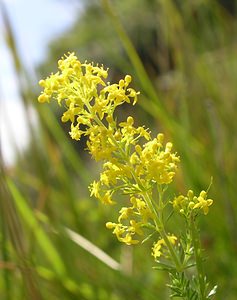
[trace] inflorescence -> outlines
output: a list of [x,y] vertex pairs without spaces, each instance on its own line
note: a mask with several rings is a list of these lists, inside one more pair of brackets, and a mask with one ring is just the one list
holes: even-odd
[[[124,122],[118,123],[114,113],[117,107],[126,102],[134,105],[137,101],[138,92],[129,87],[132,79],[128,74],[115,85],[105,81],[108,76],[108,69],[91,63],[81,63],[73,53],[69,53],[58,62],[58,72],[39,82],[44,89],[38,99],[40,103],[47,102],[53,99],[66,109],[62,116],[62,122],[71,122],[70,137],[78,141],[83,135],[87,137],[87,149],[95,160],[102,162],[103,168],[98,181],[94,181],[89,187],[91,196],[95,196],[104,204],[115,204],[115,193],[128,194],[130,206],[120,208],[118,222],[107,222],[106,227],[112,229],[118,240],[129,245],[139,243],[144,235],[144,228],[148,227],[159,232],[159,221],[160,211],[165,204],[155,199],[153,190],[163,191],[172,182],[180,160],[176,153],[172,151],[173,144],[169,142],[164,143],[164,135],[160,133],[153,139],[148,129],[143,126],[135,127],[133,117],[129,116]],[[206,215],[213,201],[207,198],[206,192],[202,191],[198,197],[194,196],[193,191],[189,190],[187,196],[178,196],[171,202],[173,206],[180,214],[185,216],[202,212]],[[153,246],[152,253],[156,259],[167,252],[167,243],[176,244],[177,236],[168,234],[166,241],[161,236]]]

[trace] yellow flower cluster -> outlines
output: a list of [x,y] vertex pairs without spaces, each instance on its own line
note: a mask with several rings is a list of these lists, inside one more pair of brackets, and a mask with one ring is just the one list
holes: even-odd
[[[128,195],[131,204],[121,207],[117,222],[107,222],[105,226],[113,232],[119,241],[129,245],[138,244],[142,236],[144,242],[155,233],[159,233],[160,239],[153,245],[152,254],[158,263],[161,256],[173,262],[177,270],[182,270],[183,259],[179,254],[185,253],[187,247],[180,252],[179,248],[184,246],[180,243],[176,246],[177,236],[166,233],[164,221],[166,217],[164,210],[167,204],[172,204],[174,209],[184,216],[188,225],[201,211],[206,215],[214,200],[207,199],[207,192],[202,190],[199,196],[194,196],[193,190],[189,190],[186,196],[180,195],[171,202],[163,196],[167,187],[173,180],[180,159],[172,149],[173,145],[169,142],[165,143],[163,134],[160,133],[153,139],[148,129],[143,126],[135,126],[133,117],[129,116],[125,121],[118,123],[115,114],[116,108],[125,102],[135,104],[139,93],[128,86],[132,80],[131,76],[127,75],[117,83],[113,84],[106,81],[108,74],[108,69],[91,63],[81,63],[73,53],[68,53],[58,63],[58,71],[38,83],[44,88],[37,100],[42,103],[49,102],[53,99],[66,109],[61,118],[62,122],[71,122],[71,128],[69,133],[72,139],[80,140],[82,135],[87,138],[87,148],[94,160],[102,162],[102,169],[99,179],[89,185],[90,195],[95,197],[105,204],[111,205],[115,203],[117,193]],[[151,234],[144,238],[145,228],[152,230]]]
[[[116,124],[113,115],[115,108],[125,102],[130,103],[132,99],[134,105],[137,100],[137,91],[127,87],[131,81],[131,76],[128,75],[117,84],[106,84],[104,80],[108,75],[108,71],[101,66],[95,66],[89,63],[81,63],[73,53],[58,61],[59,72],[52,74],[44,80],[40,80],[39,84],[45,89],[38,98],[39,102],[49,102],[51,98],[57,100],[59,105],[63,104],[67,109],[62,116],[62,122],[71,121],[71,129],[70,134],[73,139],[80,140],[82,135],[88,136],[88,141],[87,146],[95,160],[105,160],[115,149],[116,140],[122,134],[116,131]],[[104,126],[106,122],[109,126]]]
[[[58,61],[59,71],[38,83],[45,89],[38,98],[39,102],[48,102],[52,99],[56,100],[59,105],[63,105],[66,109],[62,116],[62,122],[71,121],[71,129],[70,134],[73,139],[79,140],[83,134],[87,137],[87,147],[95,161],[103,161],[103,168],[98,181],[94,181],[89,187],[91,194],[106,204],[114,204],[113,194],[117,191],[130,195],[132,206],[121,208],[118,224],[108,222],[107,227],[112,229],[120,241],[130,244],[138,242],[132,238],[135,234],[142,235],[142,227],[147,224],[147,219],[152,216],[151,208],[144,198],[144,193],[151,193],[154,185],[166,185],[172,182],[179,159],[173,151],[171,142],[164,144],[164,134],[158,134],[156,138],[152,139],[149,130],[141,126],[137,128],[134,124],[134,119],[130,116],[125,121],[118,124],[114,112],[117,107],[125,102],[135,104],[139,93],[128,87],[132,79],[128,74],[117,84],[111,84],[105,81],[109,72],[101,66],[80,62],[75,55],[72,53]],[[122,225],[122,221],[128,222]],[[140,218],[138,221],[135,217]]]
[[213,200],[211,199],[207,199],[207,192],[205,191],[201,191],[199,195],[200,196],[194,196],[194,192],[190,189],[187,194],[187,196],[180,195],[173,200],[173,207],[179,211],[182,215],[189,216],[191,213],[196,212],[203,211],[204,215],[207,215],[209,210],[209,206],[211,206],[213,202]]
[[[139,240],[133,238],[136,235],[140,236],[144,235],[143,228],[147,224],[149,219],[152,219],[153,215],[152,213],[146,204],[144,200],[140,197],[131,196],[130,199],[132,206],[128,207],[122,207],[120,211],[119,210],[120,215],[118,219],[118,223],[107,222],[106,227],[113,230],[113,234],[115,234],[119,241],[126,243],[128,245],[135,244],[139,243]],[[126,224],[122,223],[126,222]]]
[[[163,255],[166,256],[167,254],[167,246],[164,240],[165,239],[160,239],[155,243],[154,244],[152,250],[152,254],[155,258],[156,259]],[[174,235],[167,235],[167,237],[170,243],[173,245],[176,243],[177,237]]]
[[[103,165],[103,171],[100,176],[100,180],[94,183],[90,186],[91,194],[95,196],[105,203],[114,203],[111,199],[115,186],[119,185],[124,193],[131,193],[135,194],[150,190],[154,185],[154,183],[161,184],[168,184],[172,181],[179,159],[175,154],[171,152],[172,147],[172,143],[167,143],[165,147],[163,145],[163,134],[158,134],[157,138],[151,140],[150,136],[146,130],[142,127],[136,128],[132,126],[133,122],[133,117],[128,117],[127,122],[120,123],[119,128],[114,135],[105,133],[104,139],[108,144],[102,145],[93,141],[88,142],[88,147],[93,156],[98,159],[103,155],[106,160]],[[138,144],[140,136],[150,141],[141,146]],[[92,138],[97,140],[103,138],[103,133]],[[102,148],[100,152],[97,148]],[[94,152],[99,153],[93,155]]]

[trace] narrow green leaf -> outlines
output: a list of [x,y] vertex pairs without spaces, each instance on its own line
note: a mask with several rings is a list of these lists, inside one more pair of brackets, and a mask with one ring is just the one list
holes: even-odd
[[66,272],[64,265],[56,249],[48,237],[44,232],[40,226],[31,210],[26,201],[21,194],[13,182],[9,179],[7,179],[7,184],[15,202],[16,207],[25,223],[32,231],[39,246],[46,256],[50,262],[54,270],[58,276],[63,277],[65,276]]

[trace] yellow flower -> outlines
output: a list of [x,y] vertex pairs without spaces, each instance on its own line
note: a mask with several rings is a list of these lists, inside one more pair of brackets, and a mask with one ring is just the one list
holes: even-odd
[[140,216],[143,224],[146,224],[148,221],[148,219],[152,219],[153,218],[153,214],[149,208],[148,207],[145,201],[137,197],[132,196],[130,199],[130,201],[133,205],[133,209],[136,210],[136,214]]
[[206,199],[207,195],[207,191],[201,191],[200,195],[198,197],[194,196],[194,192],[191,190],[189,190],[186,196],[181,195],[175,198],[172,203],[174,208],[178,210],[182,214],[188,216],[194,211],[203,210],[204,215],[207,215],[209,211],[209,207],[213,204],[213,200],[211,199]]
[[134,220],[130,220],[130,226],[128,227],[128,231],[134,234],[143,235],[143,230],[141,229],[143,224],[143,222],[137,222]]
[[[155,259],[160,257],[161,256],[166,254],[167,248],[166,244],[164,240],[165,239],[160,239],[155,243],[154,244],[152,250],[152,254],[155,258]],[[174,245],[176,243],[177,239],[177,237],[176,236],[172,234],[173,235],[168,235],[167,238],[169,239],[170,243]]]
[[178,238],[174,235],[169,235],[167,236],[169,240],[171,243],[172,244],[174,245],[176,243],[177,239]]
[[106,191],[104,194],[99,196],[99,200],[103,203],[105,204],[109,204],[111,205],[115,203],[112,199],[112,193],[110,191]]
[[64,113],[61,119],[63,121],[61,122],[66,122],[70,120],[73,123],[75,119],[75,115],[76,116],[79,114],[80,110],[80,108],[79,107],[75,107],[75,104],[72,102],[71,102],[67,111],[65,112]]
[[100,196],[100,182],[93,181],[93,182],[89,187],[91,194],[90,192],[90,196],[96,196],[94,197],[99,198]]
[[156,138],[144,144],[142,151],[138,146],[135,150],[139,152],[139,158],[141,162],[136,168],[136,172],[139,177],[143,177],[144,176],[146,180],[153,180],[160,184],[167,184],[171,183],[175,174],[179,160],[175,153],[171,153],[172,146],[171,142],[166,144],[165,151],[161,149],[164,147],[161,143],[163,135],[161,135]]
[[198,208],[203,209],[204,215],[207,215],[209,211],[209,205],[210,207],[213,203],[213,200],[211,199],[206,199],[207,195],[208,194],[204,191],[201,191],[200,195],[198,196],[200,197],[194,197],[196,201],[195,200],[196,204],[193,207],[193,209],[197,209]]
[[74,126],[75,125],[71,124],[71,130],[69,134],[70,134],[71,138],[76,140],[80,140],[80,138],[83,132],[80,130],[79,131],[79,127],[78,125]]
[[44,93],[42,94],[38,97],[38,100],[40,103],[49,102],[50,98],[49,96]]
[[120,238],[119,240],[124,243],[128,245],[138,244],[139,242],[139,240],[133,240],[132,235],[129,233],[128,232],[124,238]]
[[122,224],[118,224],[110,222],[107,222],[106,225],[107,228],[110,229],[114,229],[113,231],[113,235],[114,233],[117,237],[119,241],[121,239],[121,237],[125,231],[125,229],[123,225]]
[[185,203],[185,197],[182,195],[180,195],[174,199],[173,202],[173,207],[175,208],[179,208],[181,207],[182,209],[183,205],[184,201]]
[[[131,207],[122,207],[119,212],[118,223],[107,222],[107,228],[112,229],[118,240],[129,245],[139,243],[137,236],[143,235],[143,227],[155,229],[158,224],[156,210],[162,207],[151,198],[156,188],[164,188],[173,181],[179,161],[177,154],[172,150],[173,146],[171,142],[164,143],[164,135],[160,132],[153,140],[148,129],[143,126],[137,127],[132,116],[119,123],[115,117],[116,108],[126,102],[135,104],[139,93],[129,87],[133,77],[127,75],[117,83],[111,84],[105,80],[108,76],[108,70],[101,66],[86,62],[82,64],[72,52],[58,60],[58,72],[39,82],[43,90],[38,98],[39,102],[43,103],[55,100],[64,110],[61,118],[62,122],[71,122],[70,137],[79,141],[83,135],[87,138],[87,149],[95,161],[102,161],[102,170],[99,180],[94,182],[89,186],[90,196],[94,196],[104,204],[114,204],[112,197],[117,192],[130,196]],[[184,196],[180,195],[173,200],[173,207],[186,217],[202,212],[206,215],[213,201],[207,198],[206,192],[202,191],[197,198],[191,190]],[[167,253],[167,246],[162,238],[153,245],[153,256],[157,258]],[[174,245],[177,238],[173,235],[168,235],[169,242]]]
[[103,126],[101,126],[96,125],[92,126],[87,130],[86,134],[90,136],[87,142],[87,146],[92,156],[96,161],[110,159],[113,153],[116,149],[116,147],[112,141],[111,143],[111,140],[113,132],[110,131],[112,130],[107,129]]
[[133,208],[131,207],[122,207],[120,211],[119,210],[120,215],[118,219],[119,222],[121,222],[121,220],[126,219],[130,218],[128,217],[132,215],[133,215],[134,211],[133,213]]
[[159,240],[158,242],[156,242],[153,246],[152,251],[152,255],[153,255],[155,259],[160,257],[162,254],[161,250],[162,244],[162,242],[161,244]]
[[110,229],[115,228],[113,227],[117,224],[111,222],[107,222],[106,225],[107,228]]

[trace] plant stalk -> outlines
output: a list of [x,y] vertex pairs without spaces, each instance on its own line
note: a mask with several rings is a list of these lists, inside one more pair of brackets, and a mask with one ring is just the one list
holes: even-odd
[[202,261],[201,254],[200,235],[199,237],[198,231],[196,227],[195,220],[194,216],[191,215],[190,220],[190,224],[192,240],[193,241],[194,253],[196,265],[197,274],[198,278],[199,286],[200,300],[205,300],[207,299],[205,295],[205,279],[203,271]]

